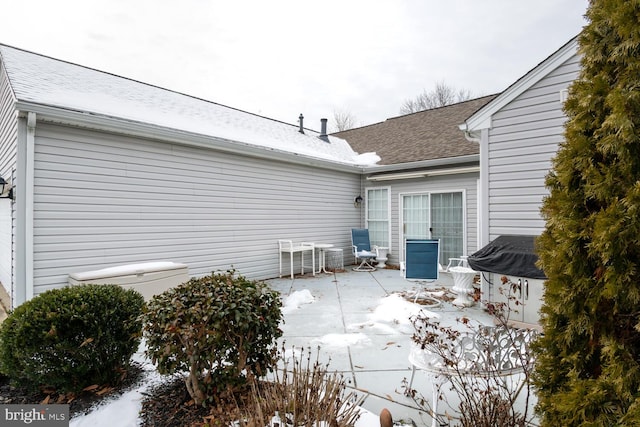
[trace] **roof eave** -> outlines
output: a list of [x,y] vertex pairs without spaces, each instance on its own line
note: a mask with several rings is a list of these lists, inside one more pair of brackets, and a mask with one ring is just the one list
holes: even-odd
[[81,127],[142,138],[159,140],[183,145],[208,148],[231,153],[298,164],[308,165],[332,170],[355,173],[361,173],[362,167],[358,165],[330,160],[286,151],[271,147],[264,147],[240,141],[200,134],[131,120],[79,111],[24,101],[16,101],[15,106],[20,113],[33,112],[37,114],[38,120],[67,125]]
[[491,119],[494,114],[512,101],[521,94],[543,78],[576,53],[578,49],[578,37],[575,37],[564,45],[550,56],[515,82],[503,92],[466,120],[461,129],[471,136],[476,137],[480,129],[486,129],[491,127]]
[[479,163],[480,159],[479,154],[474,154],[472,155],[467,155],[434,159],[413,162],[409,162],[387,165],[373,165],[362,168],[363,173],[368,174],[405,170],[411,170],[426,169],[444,166],[452,166],[473,163]]

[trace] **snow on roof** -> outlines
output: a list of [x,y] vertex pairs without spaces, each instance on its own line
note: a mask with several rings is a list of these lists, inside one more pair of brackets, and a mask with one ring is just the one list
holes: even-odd
[[176,92],[67,62],[0,44],[0,55],[16,98],[21,101],[127,120],[216,138],[220,138],[274,150],[278,150],[335,162],[357,165],[372,165],[380,159],[375,153],[357,154],[344,139],[329,136],[330,144],[318,138],[318,133],[305,129],[305,134],[301,134],[297,126],[281,122]]

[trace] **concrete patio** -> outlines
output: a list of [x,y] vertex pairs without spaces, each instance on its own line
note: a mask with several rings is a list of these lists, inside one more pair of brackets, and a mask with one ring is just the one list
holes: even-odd
[[[313,302],[285,314],[283,327],[285,347],[310,348],[314,351],[320,346],[320,362],[330,361],[329,369],[343,373],[350,386],[367,394],[363,407],[377,415],[382,408],[389,408],[395,420],[413,421],[417,425],[431,425],[431,415],[419,409],[411,399],[403,395],[402,385],[403,379],[410,379],[412,371],[408,358],[412,342],[413,325],[406,323],[406,313],[398,313],[398,319],[376,319],[376,310],[387,296],[400,293],[412,293],[418,290],[444,288],[450,290],[453,283],[451,276],[447,273],[440,274],[440,279],[434,282],[410,281],[403,278],[398,270],[386,269],[369,272],[354,272],[349,265],[346,271],[332,274],[307,274],[300,276],[268,280],[268,284],[283,295],[283,299],[307,289],[313,296]],[[462,316],[484,323],[492,323],[492,319],[478,303],[474,307],[461,308],[444,301],[438,308],[424,307],[424,309],[438,314],[442,322],[453,323]],[[412,386],[430,400],[432,386],[426,376],[417,371]],[[415,303],[416,309],[423,307]]]

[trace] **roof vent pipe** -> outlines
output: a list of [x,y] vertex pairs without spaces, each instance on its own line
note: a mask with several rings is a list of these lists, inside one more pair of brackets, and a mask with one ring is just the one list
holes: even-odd
[[319,138],[326,142],[330,142],[327,133],[327,123],[328,119],[324,118],[320,118],[321,124],[321,129],[320,133]]
[[302,113],[301,113],[299,117],[299,132],[303,134],[304,134],[304,128],[303,123],[304,117]]

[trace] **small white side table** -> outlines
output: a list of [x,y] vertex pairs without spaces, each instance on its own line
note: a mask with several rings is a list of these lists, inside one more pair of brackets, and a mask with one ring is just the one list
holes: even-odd
[[319,258],[318,256],[319,264],[319,268],[317,272],[316,273],[324,272],[325,273],[330,273],[330,272],[326,270],[326,249],[334,248],[334,244],[325,244],[321,243],[319,244],[315,244],[314,247],[319,250]]
[[282,253],[289,253],[290,269],[291,279],[294,279],[293,262],[294,253],[301,253],[301,274],[304,275],[304,253],[308,251],[311,252],[311,259],[312,261],[311,270],[314,277],[316,273],[315,268],[315,247],[313,242],[307,242],[295,243],[291,240],[278,240],[279,248],[279,267],[280,277],[282,277]]

